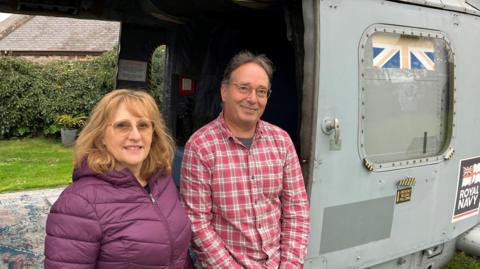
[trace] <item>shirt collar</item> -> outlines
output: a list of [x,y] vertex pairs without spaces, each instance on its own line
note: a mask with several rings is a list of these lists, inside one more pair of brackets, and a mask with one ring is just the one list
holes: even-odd
[[[232,133],[230,129],[228,127],[225,121],[223,111],[222,111],[217,118],[218,121],[220,125],[220,128],[225,137],[234,139],[236,141],[238,140]],[[257,124],[253,139],[255,140],[261,138],[265,131],[265,125],[263,121],[259,120]]]

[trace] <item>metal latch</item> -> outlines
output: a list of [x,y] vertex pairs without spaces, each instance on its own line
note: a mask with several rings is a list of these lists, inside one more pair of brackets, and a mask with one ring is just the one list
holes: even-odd
[[322,130],[324,133],[329,135],[330,141],[330,150],[341,150],[340,126],[338,118],[334,118],[327,117],[323,119],[322,124]]

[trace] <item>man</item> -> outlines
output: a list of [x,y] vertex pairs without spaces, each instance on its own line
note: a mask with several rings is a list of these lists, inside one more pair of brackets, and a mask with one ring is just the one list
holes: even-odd
[[194,236],[193,247],[197,255],[197,266],[204,268],[302,268],[309,234],[309,208],[300,166],[292,141],[285,131],[260,119],[269,98],[273,68],[270,60],[263,55],[254,55],[249,52],[241,52],[232,58],[225,71],[221,86],[221,95],[223,103],[223,111],[217,118],[200,129],[186,143],[182,166],[180,192],[192,224]]

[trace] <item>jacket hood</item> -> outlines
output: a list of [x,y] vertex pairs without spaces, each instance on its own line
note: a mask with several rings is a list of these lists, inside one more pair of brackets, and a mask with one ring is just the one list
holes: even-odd
[[[119,171],[115,170],[109,171],[104,174],[100,174],[92,170],[88,165],[85,160],[80,167],[74,169],[72,177],[73,182],[80,180],[83,178],[96,178],[107,182],[115,186],[124,187],[135,185],[139,185],[137,180],[129,169],[125,168]],[[156,178],[161,171],[158,171],[152,178]]]

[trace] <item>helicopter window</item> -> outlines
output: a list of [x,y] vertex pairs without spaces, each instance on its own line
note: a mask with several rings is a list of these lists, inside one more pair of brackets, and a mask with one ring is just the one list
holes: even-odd
[[361,154],[378,168],[408,166],[428,163],[431,160],[439,160],[435,156],[441,155],[447,148],[450,140],[452,124],[453,98],[452,84],[453,78],[453,58],[448,42],[443,35],[435,32],[419,32],[388,28],[382,29],[376,28],[364,36],[360,56],[360,145]]

